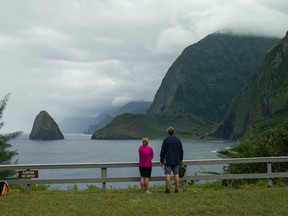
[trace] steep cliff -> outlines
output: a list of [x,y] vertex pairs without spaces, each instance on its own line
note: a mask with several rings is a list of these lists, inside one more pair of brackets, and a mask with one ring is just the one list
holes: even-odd
[[257,71],[263,60],[266,52],[278,39],[272,38],[245,36],[238,36],[227,34],[211,34],[206,37],[197,43],[186,48],[169,69],[162,82],[156,94],[153,102],[147,114],[164,113],[173,113],[182,112],[189,113],[209,121],[217,122],[222,120],[232,99],[235,95],[244,85],[249,76]]
[[239,92],[235,98],[228,111],[222,124],[218,128],[214,134],[216,136],[225,139],[230,139],[234,140],[246,136],[260,134],[282,122],[286,118],[288,117],[288,31],[286,36],[275,45],[274,47],[270,49],[266,56],[258,73],[255,74],[248,82],[244,89]]
[[33,127],[29,136],[29,139],[34,140],[57,140],[64,139],[64,137],[57,124],[51,116],[45,111],[41,111],[36,117],[33,124]]

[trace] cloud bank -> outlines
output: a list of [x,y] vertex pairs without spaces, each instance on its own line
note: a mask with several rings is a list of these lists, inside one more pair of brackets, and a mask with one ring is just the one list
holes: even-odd
[[102,111],[109,107],[121,105],[131,101],[152,101],[157,90],[169,67],[185,47],[198,41],[207,35],[216,32],[230,32],[236,34],[271,36],[282,38],[288,29],[288,2],[283,0],[274,1],[270,0],[207,0],[203,1],[149,0],[145,1],[135,0],[108,0],[104,1],[98,0],[12,0],[8,1],[0,0],[0,65],[1,71],[0,100],[7,94],[11,93],[3,118],[5,125],[1,131],[7,132],[20,131],[30,132],[35,116],[42,110],[46,110],[57,122],[65,117],[78,116],[96,116]]

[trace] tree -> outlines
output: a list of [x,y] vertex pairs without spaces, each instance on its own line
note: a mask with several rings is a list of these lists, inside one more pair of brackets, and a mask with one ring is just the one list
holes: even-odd
[[[11,144],[8,143],[9,141],[14,139],[22,133],[20,132],[12,132],[14,133],[4,134],[0,134],[0,165],[4,165],[13,163],[11,161],[13,157],[17,155],[17,150],[9,150],[10,147],[11,149]],[[4,109],[5,110],[8,99],[10,94],[7,94],[4,98],[4,99],[0,101],[0,130],[4,125],[4,122],[1,121],[2,119]],[[14,172],[7,170],[9,171],[1,171],[0,174],[0,179],[5,179],[13,176],[14,174]]]

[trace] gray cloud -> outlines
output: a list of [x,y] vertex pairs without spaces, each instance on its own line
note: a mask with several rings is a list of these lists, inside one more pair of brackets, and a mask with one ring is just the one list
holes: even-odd
[[288,2],[283,0],[274,1],[270,0],[218,0],[194,1],[158,0],[154,1],[110,0],[105,1],[97,0],[48,0],[14,0],[8,1],[0,0],[0,62],[1,74],[0,99],[10,92],[11,96],[4,114],[5,125],[2,131],[12,132],[18,130],[30,132],[34,118],[42,110],[47,110],[52,116],[57,121],[65,117],[87,115],[91,116],[96,115],[105,108],[118,105],[137,100],[152,101],[161,81],[169,67],[185,47],[198,41],[207,35],[214,32],[232,32],[236,34],[246,34],[283,37],[288,29]]

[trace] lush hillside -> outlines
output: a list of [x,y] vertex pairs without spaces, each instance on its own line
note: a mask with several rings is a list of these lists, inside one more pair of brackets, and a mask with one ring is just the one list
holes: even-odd
[[246,136],[258,134],[267,130],[283,122],[284,119],[288,117],[288,32],[285,37],[280,41],[268,52],[258,73],[251,78],[245,87],[235,98],[228,111],[224,120],[215,133],[216,136],[226,139],[237,139]]
[[110,111],[104,111],[95,119],[95,123],[92,125],[90,125],[87,131],[84,132],[87,134],[93,134],[95,131],[100,129],[104,127],[114,120],[112,119],[116,116],[125,113],[142,114],[146,113],[147,110],[151,104],[151,102],[148,102],[140,101],[138,102],[130,102],[119,108],[108,110]]
[[[141,119],[151,123],[146,126],[151,128],[147,135],[154,138],[163,137],[168,126],[173,125],[177,129],[177,133],[184,137],[191,138],[204,136],[218,124],[222,121],[229,105],[237,92],[244,86],[245,82],[252,74],[256,72],[264,58],[266,51],[276,43],[277,39],[273,38],[241,36],[237,36],[228,34],[211,34],[200,41],[186,48],[171,66],[163,79],[152,104],[144,117],[136,120],[123,116],[112,121],[110,125],[101,130],[97,131],[92,138],[105,138],[118,137],[120,132],[124,137],[128,134],[132,135],[128,137],[140,137],[142,133],[141,131],[143,123]],[[126,126],[133,124],[135,133],[131,134],[131,129]]]
[[[169,125],[173,125],[176,129],[177,134],[183,138],[198,138],[203,136],[203,131],[208,131],[212,130],[211,125],[207,125],[207,123],[190,115],[180,113],[177,115],[171,116],[164,114],[147,115],[141,114],[135,114],[127,113],[118,116],[114,118],[112,122],[105,127],[97,131],[92,135],[92,139],[138,139],[142,137],[147,136],[150,138],[161,138],[167,135],[166,130]],[[193,128],[193,130],[190,129]]]

